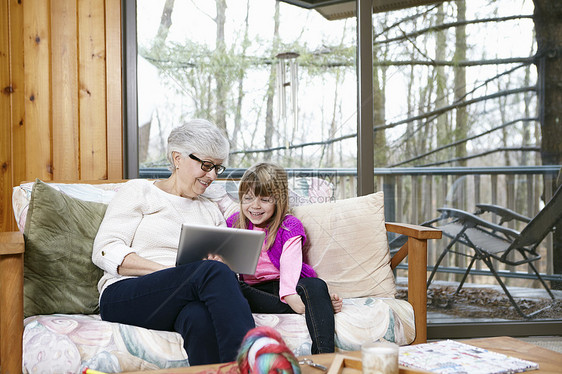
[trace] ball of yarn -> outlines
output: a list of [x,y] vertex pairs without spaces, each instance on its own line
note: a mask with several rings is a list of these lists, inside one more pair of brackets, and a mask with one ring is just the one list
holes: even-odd
[[288,374],[292,373],[297,374],[301,373],[300,367],[298,361],[292,352],[286,345],[281,336],[277,331],[269,327],[262,326],[253,329],[248,332],[244,338],[237,357],[238,366],[242,374],[266,374],[275,373]]

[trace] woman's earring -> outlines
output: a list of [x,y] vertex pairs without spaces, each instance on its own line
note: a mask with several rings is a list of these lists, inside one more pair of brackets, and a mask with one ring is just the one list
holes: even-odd
[[176,164],[176,170],[180,169],[179,168],[178,164],[177,166]]

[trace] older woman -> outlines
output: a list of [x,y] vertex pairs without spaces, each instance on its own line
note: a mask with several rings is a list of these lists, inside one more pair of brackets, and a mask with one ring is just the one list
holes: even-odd
[[209,185],[224,171],[223,163],[228,159],[229,142],[215,125],[203,120],[194,120],[173,130],[168,139],[168,157],[172,174],[168,179],[156,181],[134,180],[127,182],[110,202],[94,243],[92,258],[94,263],[105,272],[98,285],[100,293],[100,312],[103,320],[134,325],[157,330],[177,331],[182,335],[190,365],[235,361],[237,351],[246,332],[255,326],[249,307],[240,290],[235,274],[221,261],[205,260],[175,267],[175,261],[181,227],[183,222],[220,226],[225,225],[224,219],[215,204],[201,196]]

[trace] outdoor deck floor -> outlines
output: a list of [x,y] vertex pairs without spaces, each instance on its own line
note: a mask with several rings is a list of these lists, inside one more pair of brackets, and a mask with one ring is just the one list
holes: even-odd
[[[526,321],[523,317],[518,316],[499,285],[465,284],[460,295],[448,299],[447,295],[452,295],[459,284],[455,282],[435,281],[428,292],[428,324],[489,322]],[[542,288],[507,287],[520,306],[531,306],[536,302],[542,302],[546,304],[553,304],[547,292]],[[552,290],[556,299],[553,308],[536,316],[533,320],[562,320],[562,290]],[[407,288],[407,278],[397,277],[397,287],[399,297]]]

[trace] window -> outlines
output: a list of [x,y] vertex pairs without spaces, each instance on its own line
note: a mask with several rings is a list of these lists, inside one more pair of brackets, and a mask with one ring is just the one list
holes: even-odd
[[271,0],[187,1],[175,2],[137,0],[139,168],[165,168],[165,146],[167,136],[171,128],[190,118],[207,118],[223,128],[231,140],[232,151],[230,166],[246,167],[259,160],[268,159],[289,168],[356,167],[356,119],[355,18],[329,21],[318,12]]
[[[535,66],[539,57],[534,28],[532,0],[454,0],[373,15],[373,112],[375,188],[385,190],[387,219],[418,224],[436,217],[440,207],[447,206],[473,212],[477,203],[497,204],[531,217],[541,209],[553,191],[551,187],[561,165],[542,166],[541,149],[540,106],[537,93],[539,75]],[[138,57],[138,70],[130,78],[138,87],[138,111],[128,108],[130,120],[136,118],[129,133],[138,146],[138,159],[128,166],[146,177],[165,169],[163,151],[168,130],[188,118],[201,117],[212,120],[226,131],[232,143],[231,167],[245,168],[258,160],[270,160],[289,168],[308,168],[325,172],[337,170],[333,181],[338,199],[355,195],[357,180],[357,33],[355,17],[329,20],[320,12],[273,0],[178,1],[132,0],[125,3],[136,5],[134,28],[125,30],[137,38],[134,60]],[[550,237],[541,246],[540,272],[552,283],[562,283],[561,273],[552,259],[560,253]],[[446,256],[436,277],[441,282],[457,282],[468,264],[462,257]],[[535,279],[508,267],[501,269],[509,287],[540,288]],[[466,281],[472,284],[497,284],[484,267],[479,267]],[[562,315],[559,303],[550,311],[535,320],[559,320]],[[433,266],[446,243],[445,239],[430,250],[429,265]],[[490,311],[467,313],[465,318],[477,318]],[[436,305],[450,300],[435,294]],[[468,309],[475,310],[478,296],[472,298]],[[522,320],[511,313],[508,319]]]

